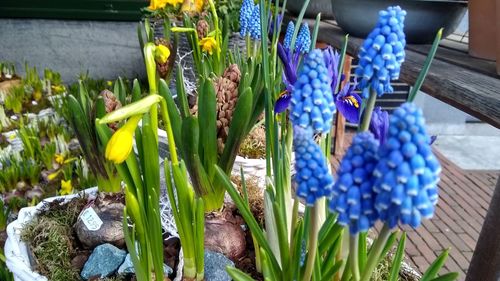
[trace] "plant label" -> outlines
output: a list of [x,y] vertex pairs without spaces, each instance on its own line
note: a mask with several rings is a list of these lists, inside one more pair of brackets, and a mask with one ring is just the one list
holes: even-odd
[[103,222],[92,207],[90,207],[81,212],[81,219],[87,228],[87,229],[91,231],[95,231],[99,230],[103,223]]

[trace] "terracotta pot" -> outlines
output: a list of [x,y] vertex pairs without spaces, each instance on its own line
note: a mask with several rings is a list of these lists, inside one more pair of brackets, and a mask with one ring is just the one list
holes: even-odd
[[491,42],[496,42],[497,33],[497,23],[500,19],[500,17],[496,3],[500,3],[498,0],[475,0],[473,1],[469,1],[469,54],[475,57],[492,60],[495,60],[499,51],[500,45]]

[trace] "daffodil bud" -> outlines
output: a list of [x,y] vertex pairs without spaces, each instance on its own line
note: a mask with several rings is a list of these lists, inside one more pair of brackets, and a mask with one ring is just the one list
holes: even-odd
[[106,147],[105,154],[106,159],[110,160],[116,164],[120,164],[126,160],[132,150],[133,142],[133,138],[134,132],[142,115],[137,115],[132,117],[128,120],[126,124],[113,134]]
[[144,235],[143,223],[142,218],[140,214],[140,209],[139,204],[137,199],[133,194],[132,192],[125,192],[125,196],[126,210],[127,213],[130,217],[132,221],[135,225],[137,233],[142,236],[143,235]]
[[157,45],[155,51],[155,60],[160,63],[162,64],[166,63],[170,55],[170,51],[166,46],[162,45]]
[[150,111],[151,106],[155,105],[161,101],[162,97],[158,95],[154,94],[143,98],[140,100],[129,104],[105,115],[105,116],[98,121],[101,124],[106,124],[115,122],[127,119],[136,115],[141,115],[145,113]]

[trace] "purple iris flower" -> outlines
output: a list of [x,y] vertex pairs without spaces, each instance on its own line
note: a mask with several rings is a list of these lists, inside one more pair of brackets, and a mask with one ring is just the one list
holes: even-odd
[[380,146],[384,144],[387,137],[389,126],[389,115],[387,111],[383,111],[380,107],[376,107],[373,112],[369,127],[369,130],[380,143]]
[[335,103],[337,108],[341,114],[345,117],[347,121],[353,123],[358,124],[360,120],[360,111],[362,99],[358,94],[354,93],[357,83],[349,83],[344,86],[335,96]]
[[[275,27],[274,29],[275,20],[272,15],[271,13],[268,18],[269,18],[268,23],[268,34],[270,39],[272,39],[273,33],[274,35]],[[277,25],[278,27],[281,26],[283,20],[283,16],[280,14],[278,14],[277,17]]]
[[[337,82],[342,83],[346,77],[344,75],[339,73],[340,54],[330,46],[329,46],[323,51],[325,59],[329,74],[332,78],[331,88],[333,93],[335,93],[335,103],[339,111],[349,122],[354,123],[359,123],[359,115],[361,107],[362,100],[360,96],[354,92],[357,84],[356,81],[353,83],[347,83],[336,92],[337,88]],[[339,75],[341,75],[339,82]]]
[[278,48],[277,52],[279,57],[283,64],[284,68],[282,79],[285,86],[285,90],[280,96],[276,102],[274,109],[276,113],[280,113],[285,111],[288,107],[290,103],[291,97],[291,93],[294,85],[297,79],[297,72],[300,56],[300,52],[293,52],[283,47],[282,43],[278,43]]

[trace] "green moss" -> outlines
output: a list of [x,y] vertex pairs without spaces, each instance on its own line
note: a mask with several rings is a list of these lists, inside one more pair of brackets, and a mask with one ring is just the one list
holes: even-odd
[[46,211],[41,212],[38,217],[27,224],[24,229],[21,235],[22,240],[27,242],[33,254],[36,264],[36,271],[45,276],[52,281],[80,280],[79,271],[72,267],[71,262],[72,258],[76,255],[77,251],[75,244],[72,226],[75,224],[80,212],[87,201],[86,199],[78,198],[66,204],[61,205],[59,201],[51,203],[47,206]]

